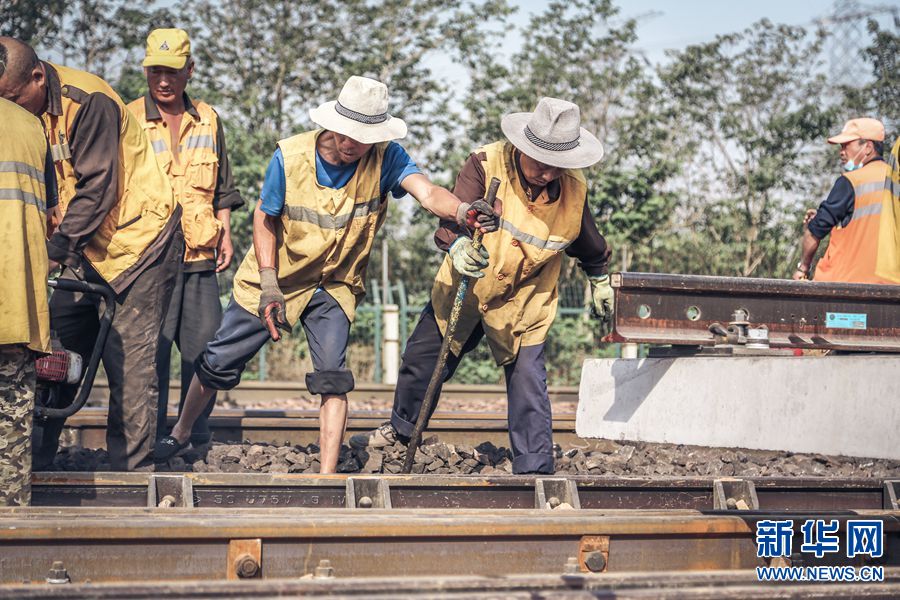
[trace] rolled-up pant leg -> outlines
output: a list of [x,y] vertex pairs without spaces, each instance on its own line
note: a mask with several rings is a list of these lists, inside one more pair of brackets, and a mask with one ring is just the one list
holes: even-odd
[[[433,308],[430,302],[423,311],[417,324],[406,345],[399,372],[391,418],[391,422],[395,430],[403,437],[411,437],[431,378],[436,369],[443,338],[434,316]],[[437,406],[443,383],[450,379],[458,366],[462,356],[475,348],[483,336],[483,330],[479,324],[464,344],[459,357],[449,352],[448,354],[440,385],[428,416],[430,418]]]
[[538,345],[521,347],[515,361],[504,366],[507,386],[509,431],[511,446],[513,453],[513,473],[554,473],[554,462],[552,436],[552,417],[547,385],[543,343]]
[[349,339],[350,322],[337,301],[324,290],[317,290],[301,315],[301,321],[306,333],[314,370],[306,375],[307,388],[311,394],[342,395],[354,390],[355,384],[352,372],[346,368],[346,351]]
[[156,362],[160,334],[183,257],[183,237],[179,227],[161,256],[142,271],[130,286],[119,296],[117,310],[103,354],[103,362],[109,382],[110,393],[107,444],[112,470],[129,470],[154,466],[151,455],[157,431],[158,381]]
[[[183,303],[181,309],[182,317],[180,322],[177,341],[181,356],[181,392],[179,406],[180,415],[188,389],[195,372],[194,364],[209,342],[214,338],[222,319],[222,311],[219,295],[219,288],[215,271],[185,273],[184,280]],[[208,425],[208,418],[215,406],[216,396],[214,393],[206,408],[197,419],[192,428],[191,441],[195,446],[209,443],[211,435]]]
[[31,498],[31,440],[32,416],[34,408],[36,377],[35,372],[35,357],[31,350],[22,345],[0,345],[0,506],[29,506]]

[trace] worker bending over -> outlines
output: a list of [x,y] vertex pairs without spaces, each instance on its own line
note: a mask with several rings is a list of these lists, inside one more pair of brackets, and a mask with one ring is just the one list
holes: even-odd
[[496,361],[504,367],[507,386],[508,418],[514,473],[552,473],[554,469],[551,411],[547,388],[544,352],[545,339],[557,312],[559,278],[563,252],[576,258],[590,281],[595,314],[607,319],[611,317],[613,297],[606,269],[611,250],[595,225],[586,201],[586,182],[581,170],[598,162],[603,156],[602,144],[580,125],[580,110],[574,103],[552,98],[542,98],[533,113],[507,114],[500,123],[507,140],[490,144],[472,152],[458,176],[454,192],[463,202],[483,197],[492,178],[502,181],[497,196],[504,204],[498,232],[484,236],[482,254],[474,260],[466,250],[472,232],[456,223],[444,221],[434,237],[438,246],[448,252],[435,280],[432,296],[406,346],[396,388],[391,421],[370,433],[354,435],[350,443],[357,448],[392,445],[398,438],[406,444],[413,431],[430,378],[434,372],[461,273],[478,278],[464,300],[442,381],[450,379],[464,354],[472,351],[485,336]]
[[[48,268],[46,234],[52,229],[57,200],[56,180],[48,145],[40,121],[28,111],[5,99],[0,99],[0,224],[0,245],[4,250],[4,258],[0,265],[3,291],[0,295],[0,506],[30,505],[32,416],[34,409],[36,380],[35,361],[36,355],[50,352],[50,325],[46,283]],[[9,58],[5,48],[0,45],[0,78],[4,73]]]
[[[307,390],[321,396],[320,419],[321,473],[332,473],[336,467],[347,418],[346,394],[354,388],[354,377],[346,366],[345,354],[355,310],[365,294],[365,271],[375,236],[386,216],[388,192],[397,197],[409,193],[425,208],[440,217],[495,230],[498,221],[485,202],[464,204],[448,191],[430,182],[395,140],[406,136],[405,122],[388,114],[388,88],[376,80],[353,76],[346,82],[337,100],[310,110],[310,118],[323,129],[302,133],[280,141],[267,170],[261,196],[254,213],[253,246],[235,275],[233,296],[214,339],[199,358],[181,416],[172,431],[156,445],[155,457],[162,462],[188,446],[191,427],[215,391],[236,387],[246,364],[270,338],[276,341],[299,320],[305,329],[315,372],[306,375]],[[470,239],[461,246],[476,255]]]
[[[153,469],[151,456],[156,430],[158,388],[155,366],[159,334],[183,254],[180,213],[165,173],[160,168],[143,128],[108,84],[92,74],[38,60],[32,48],[19,40],[3,37],[0,42],[10,58],[5,72],[0,78],[0,97],[11,99],[42,119],[56,169],[62,221],[47,243],[50,266],[64,265],[63,278],[74,278],[110,288],[116,295],[117,309],[101,359],[109,382],[109,413],[106,439],[112,470]],[[99,332],[99,298],[58,289],[50,299],[51,325],[65,348],[79,353],[87,363]],[[54,418],[35,424],[34,468],[45,468],[52,464],[65,419]],[[68,406],[76,395],[78,385],[62,385],[57,408]]]

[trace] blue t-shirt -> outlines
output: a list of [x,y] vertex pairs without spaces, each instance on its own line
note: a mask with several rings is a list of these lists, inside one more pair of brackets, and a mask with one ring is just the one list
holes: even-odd
[[[389,191],[396,197],[402,197],[405,193],[400,184],[407,176],[421,172],[415,163],[401,146],[395,142],[389,142],[383,157],[380,187],[383,196]],[[260,196],[262,201],[260,209],[265,213],[272,216],[281,216],[285,200],[286,181],[284,171],[284,161],[281,149],[277,148],[267,168],[264,183]],[[324,161],[316,150],[316,176],[318,184],[333,189],[340,189],[349,182],[356,170],[359,161],[350,164],[337,166]]]

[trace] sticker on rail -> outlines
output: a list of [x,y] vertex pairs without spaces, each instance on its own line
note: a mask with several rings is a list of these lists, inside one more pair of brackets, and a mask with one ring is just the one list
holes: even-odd
[[[795,529],[793,520],[761,520],[756,523],[757,557],[767,559],[768,565],[756,567],[758,581],[809,582],[884,582],[884,567],[875,565],[852,566],[844,565],[791,566],[796,557],[793,551]],[[834,554],[858,561],[867,556],[869,560],[881,558],[884,553],[883,520],[846,520],[844,530],[844,536],[840,535],[841,524],[838,520],[808,519],[798,528],[803,540],[799,547],[799,555],[810,554],[819,560]]]
[[828,328],[834,328],[864,330],[867,328],[867,315],[864,313],[846,313],[826,312],[826,321],[825,326]]

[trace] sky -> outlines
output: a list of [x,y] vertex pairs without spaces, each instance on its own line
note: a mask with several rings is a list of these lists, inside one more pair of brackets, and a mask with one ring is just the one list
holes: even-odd
[[[645,52],[650,62],[657,63],[665,60],[665,49],[681,49],[689,45],[710,41],[717,35],[739,31],[766,17],[773,22],[791,25],[810,25],[817,19],[834,12],[835,0],[755,0],[738,2],[703,0],[662,1],[658,0],[618,0],[616,4],[620,10],[620,15],[626,18],[643,17],[639,20],[637,48]],[[543,10],[546,2],[531,0],[510,1],[520,9],[513,19],[520,26],[528,23],[530,16]],[[900,10],[900,0],[860,3],[864,11],[867,6],[889,6]],[[514,45],[522,43],[520,36],[510,36],[507,41]],[[879,21],[886,21],[889,13],[884,13],[879,16]]]

